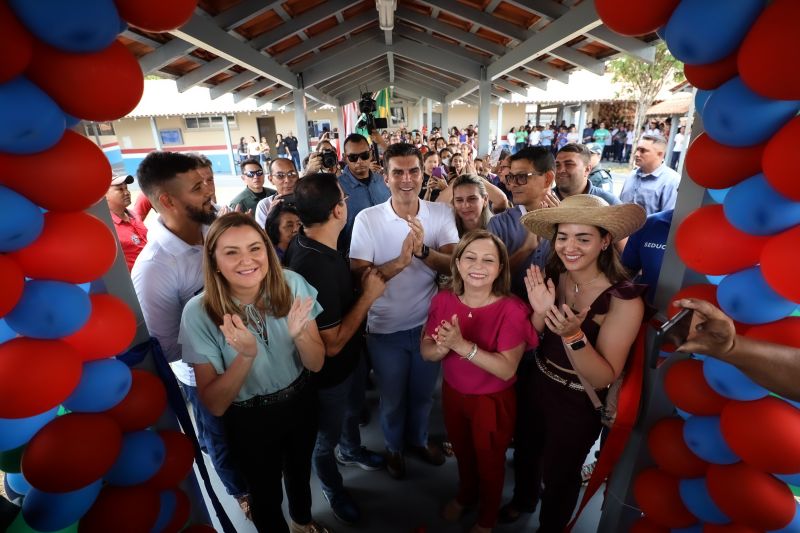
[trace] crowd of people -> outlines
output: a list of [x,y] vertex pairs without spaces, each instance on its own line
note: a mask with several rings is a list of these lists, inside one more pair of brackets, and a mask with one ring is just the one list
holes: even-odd
[[[106,196],[148,328],[158,339],[194,412],[198,435],[225,487],[260,531],[329,532],[311,516],[310,474],[314,471],[335,516],[345,524],[358,524],[364,511],[346,488],[338,468],[353,465],[370,471],[384,469],[395,479],[404,479],[408,455],[438,466],[446,461],[442,446],[428,438],[429,421],[441,372],[443,421],[459,468],[453,499],[443,503],[442,517],[456,522],[473,507],[478,511],[471,533],[481,533],[540,508],[540,532],[561,532],[572,516],[580,490],[584,461],[606,422],[599,410],[623,371],[658,274],[680,177],[667,166],[666,139],[652,131],[639,137],[632,152],[636,165],[617,197],[589,179],[602,153],[584,143],[606,141],[602,122],[589,138],[573,138],[554,152],[550,145],[516,146],[496,157],[475,157],[475,128],[453,129],[447,138],[433,131],[427,139],[417,133],[350,135],[342,143],[342,161],[324,156],[337,150],[326,140],[306,160],[302,177],[292,157],[262,160],[249,151],[240,164],[244,189],[228,207],[216,204],[212,164],[204,156],[152,151],[136,171],[143,200],[129,210],[131,176],[116,175]],[[359,422],[369,373],[376,381],[385,454],[361,445]],[[514,492],[509,501],[502,503],[506,452],[513,441]],[[140,222],[152,205],[159,215],[149,234]],[[698,306],[709,320],[721,318],[703,304],[684,302],[685,307]],[[289,505],[288,521],[281,510],[284,486]]]
[[264,165],[268,163],[273,159],[272,154],[274,153],[277,158],[292,159],[298,168],[300,164],[298,145],[298,139],[291,132],[285,137],[281,134],[276,134],[276,143],[271,147],[266,137],[262,136],[258,142],[255,136],[245,137],[240,137],[238,145],[236,147],[236,160],[240,164],[248,160],[254,160]]

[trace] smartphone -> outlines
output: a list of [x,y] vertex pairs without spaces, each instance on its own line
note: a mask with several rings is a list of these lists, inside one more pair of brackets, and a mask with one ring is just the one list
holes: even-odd
[[684,308],[660,327],[658,333],[659,338],[662,339],[662,343],[668,343],[678,347],[685,343],[690,332],[694,310]]
[[441,178],[443,177],[443,170],[441,166],[437,166],[431,171],[431,175],[434,177]]

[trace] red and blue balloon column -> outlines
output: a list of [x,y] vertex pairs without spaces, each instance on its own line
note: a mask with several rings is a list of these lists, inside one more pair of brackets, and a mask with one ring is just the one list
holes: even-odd
[[[626,35],[642,35],[657,30],[675,57],[684,62],[687,80],[697,88],[696,107],[706,131],[692,142],[686,156],[686,174],[706,190],[710,200],[683,220],[676,234],[676,250],[687,267],[708,277],[710,284],[683,287],[673,298],[698,297],[715,303],[737,322],[737,331],[753,338],[800,347],[800,319],[794,315],[800,301],[800,181],[795,164],[800,128],[800,71],[794,65],[799,46],[794,32],[800,16],[800,3],[795,0],[681,0],[652,0],[642,9],[631,9],[628,1],[596,0],[598,13],[609,28]],[[681,417],[663,419],[654,424],[648,436],[648,450],[656,466],[640,471],[634,482],[634,496],[644,516],[634,524],[632,531],[762,532],[800,532],[800,509],[792,494],[800,492],[800,405],[773,395],[729,364],[697,354],[670,366],[663,385]]]
[[190,499],[178,486],[192,469],[193,449],[187,437],[177,431],[153,429],[167,407],[164,385],[153,373],[129,367],[114,357],[128,349],[137,331],[135,315],[122,300],[110,294],[90,292],[89,285],[107,272],[115,260],[116,244],[111,230],[85,210],[103,198],[112,171],[100,147],[70,130],[79,120],[104,121],[119,119],[136,107],[143,90],[143,76],[136,58],[116,38],[129,24],[154,33],[174,29],[190,19],[197,0],[86,0],[81,2],[0,0],[0,108],[0,377],[0,465],[12,490],[24,496],[21,511],[9,532],[85,532],[132,531],[177,532],[185,529],[190,512]]

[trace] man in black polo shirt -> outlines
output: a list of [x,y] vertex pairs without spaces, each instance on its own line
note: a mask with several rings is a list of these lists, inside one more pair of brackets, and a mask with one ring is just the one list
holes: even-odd
[[385,282],[376,269],[370,269],[362,276],[362,294],[357,297],[348,264],[336,248],[339,234],[347,223],[347,198],[334,174],[316,173],[304,177],[295,187],[294,201],[304,229],[290,244],[285,257],[285,265],[304,277],[318,292],[317,299],[324,311],[315,319],[326,349],[325,365],[316,376],[320,405],[319,430],[312,458],[312,464],[336,517],[345,524],[353,524],[361,518],[358,507],[345,489],[336,463],[358,466],[366,470],[378,470],[386,464],[383,457],[361,446],[358,422],[363,400],[362,388],[366,368],[360,355],[363,342],[362,326],[371,305],[384,292]]
[[289,152],[294,163],[296,169],[301,169],[301,164],[298,147],[299,142],[297,138],[290,131],[289,134],[284,140],[286,148]]

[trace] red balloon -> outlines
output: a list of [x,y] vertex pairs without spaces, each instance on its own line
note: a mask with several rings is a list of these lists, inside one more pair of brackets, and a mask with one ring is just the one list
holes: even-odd
[[24,288],[25,276],[20,266],[6,255],[0,255],[0,285],[3,289],[0,293],[0,317],[3,317],[15,307],[21,296]]
[[671,528],[664,527],[654,523],[644,516],[632,524],[629,533],[669,533]]
[[166,32],[177,28],[189,21],[197,4],[197,0],[172,0],[168,2],[162,2],[158,0],[114,0],[121,17],[131,25],[152,32]]
[[101,478],[114,465],[122,446],[122,433],[114,420],[104,414],[70,413],[53,420],[35,435],[28,444],[23,454],[22,463],[22,470],[27,481],[36,488],[43,491],[59,493],[77,490]]
[[680,409],[694,415],[701,416],[712,416],[719,415],[729,400],[715,392],[707,383],[703,374],[703,365],[701,361],[694,359],[684,359],[673,364],[667,371],[664,381],[665,392],[672,402]]
[[28,278],[58,280],[73,283],[85,283],[99,278],[109,270],[116,257],[117,245],[110,229],[100,220],[84,212],[73,212],[67,213],[49,212],[44,215],[44,228],[38,239],[26,247],[9,255],[21,266]]
[[679,479],[656,468],[649,468],[640,472],[635,479],[633,489],[634,497],[641,510],[652,523],[669,528],[684,528],[694,524],[698,521],[685,506],[681,498],[679,490]]
[[800,410],[782,400],[769,396],[758,400],[746,402],[732,401],[723,410],[721,417],[721,429],[726,442],[743,461],[761,470],[775,474],[794,474],[800,471]]
[[735,52],[729,56],[716,62],[703,65],[694,65],[684,64],[684,73],[686,78],[691,84],[699,89],[708,90],[714,90],[724,83],[737,75],[737,54]]
[[90,297],[92,308],[91,314],[86,324],[77,332],[61,340],[76,348],[84,361],[88,361],[110,357],[121,353],[127,349],[135,337],[137,325],[135,316],[126,303],[116,296],[109,294],[92,294]]
[[[786,69],[786,65],[794,62],[794,53],[797,45],[794,33],[795,29],[794,22],[800,18],[800,4],[795,0],[775,0],[766,7],[749,30],[739,49],[738,58],[738,68],[742,81],[755,92],[767,98],[779,100],[800,100],[800,73],[795,69]],[[776,76],[775,72],[781,72],[781,76]]]
[[741,524],[731,524],[719,525],[706,523],[703,527],[703,533],[763,533],[758,530]]
[[690,144],[685,159],[686,170],[691,179],[700,186],[713,189],[726,189],[761,172],[761,162],[765,144],[742,148],[732,147],[717,143],[704,132]]
[[176,533],[182,530],[183,527],[189,519],[190,511],[190,501],[187,495],[180,489],[170,489],[176,498],[176,507],[171,520],[160,533]]
[[181,432],[169,430],[163,430],[158,432],[164,442],[166,450],[164,463],[157,473],[147,481],[146,485],[158,490],[162,490],[176,487],[191,471],[194,460],[194,448],[189,438]]
[[663,471],[680,478],[690,478],[703,477],[708,467],[708,463],[702,460],[691,451],[686,444],[683,435],[684,420],[677,418],[666,418],[657,422],[651,429],[648,435],[648,449],[652,458]]
[[796,147],[796,140],[800,134],[800,117],[795,117],[778,131],[768,142],[762,156],[762,162],[763,172],[767,181],[781,194],[791,200],[800,201],[800,181],[790,167],[785,161],[787,154],[795,153]]
[[800,317],[788,317],[778,321],[752,327],[744,334],[749,338],[800,348]]
[[647,8],[638,12],[631,10],[631,4],[626,0],[596,0],[596,10],[605,25],[617,33],[624,35],[633,36],[643,35],[654,32],[666,24],[680,0],[655,0],[648,2]]
[[7,2],[3,0],[0,4],[0,49],[14,52],[5,53],[3,60],[0,64],[0,83],[4,83],[22,74],[30,62],[32,57],[33,38],[19,21],[13,11],[8,7]]
[[[137,60],[127,48],[117,40],[102,51],[87,53],[69,53],[36,41],[34,45],[34,56],[26,72],[29,78],[48,94],[67,114],[87,120],[98,121],[116,120],[130,113],[140,101],[144,87],[144,78]],[[161,2],[160,5],[169,5],[171,2]]]
[[131,371],[132,377],[132,382],[130,390],[123,400],[105,413],[116,421],[124,432],[143,430],[153,425],[157,422],[167,405],[166,392],[161,380],[155,375],[147,371],[135,369]]
[[68,129],[59,142],[48,150],[31,155],[14,155],[0,152],[0,183],[19,193],[49,211],[79,211],[89,208],[104,196],[109,187],[111,176],[111,165],[101,149],[90,140]]
[[710,495],[721,511],[733,521],[764,531],[780,529],[788,525],[795,515],[796,504],[791,491],[787,485],[772,476],[744,463],[740,462],[733,465],[710,465],[707,475],[707,484]]
[[55,407],[68,398],[79,382],[82,371],[80,356],[75,349],[59,340],[43,340],[19,337],[0,344],[0,390],[4,399],[0,404],[0,418],[21,418],[35,416]]
[[785,298],[795,302],[800,302],[800,284],[797,279],[797,272],[794,271],[800,259],[800,225],[774,236],[768,240],[761,252],[761,269],[765,279],[772,289]]
[[[748,234],[732,226],[725,216],[722,205],[707,205],[692,212],[682,221],[677,231],[675,245],[679,256],[688,267],[700,273],[712,275],[728,274],[750,267],[759,263],[761,251],[770,237],[761,237]],[[714,238],[706,238],[712,234]]]
[[151,531],[157,520],[160,508],[160,500],[158,492],[140,485],[129,487],[119,487],[106,485],[101,491],[93,506],[80,521],[79,529],[80,533],[138,533]]

